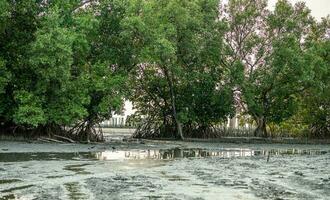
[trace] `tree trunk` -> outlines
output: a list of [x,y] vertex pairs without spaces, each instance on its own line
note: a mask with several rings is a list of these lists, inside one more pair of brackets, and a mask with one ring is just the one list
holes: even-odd
[[259,137],[266,137],[268,136],[266,126],[266,119],[263,117],[259,117],[257,118],[256,119],[257,127],[254,132],[254,136]]
[[177,132],[178,137],[182,140],[184,140],[183,134],[182,131],[182,126],[177,116],[176,107],[176,103],[174,90],[174,86],[172,77],[170,77],[169,73],[166,67],[164,67],[164,71],[166,78],[167,79],[170,91],[171,99],[171,103],[173,115],[174,120],[176,124]]
[[232,118],[230,118],[229,123],[229,128],[232,129],[236,129],[236,125],[237,127],[236,122],[236,115]]
[[87,120],[81,124],[79,128],[78,129],[77,133],[79,136],[78,140],[85,142],[90,143],[90,140],[92,132],[93,126],[92,122],[89,119]]
[[178,136],[181,140],[185,140],[184,139],[182,131],[182,126],[179,120],[178,119],[176,111],[175,103],[175,99],[173,91],[174,90],[170,88],[171,92],[172,105],[173,115],[177,128],[177,132]]
[[90,122],[86,122],[88,123],[85,131],[85,138],[87,143],[90,143],[90,141],[91,127],[92,127]]

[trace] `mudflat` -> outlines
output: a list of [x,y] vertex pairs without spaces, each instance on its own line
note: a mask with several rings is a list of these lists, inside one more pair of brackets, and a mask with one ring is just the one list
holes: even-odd
[[62,144],[11,142],[1,141],[0,146],[0,199],[327,199],[330,195],[330,145],[268,144],[238,144],[191,142],[164,141],[124,142],[112,142],[101,144]]

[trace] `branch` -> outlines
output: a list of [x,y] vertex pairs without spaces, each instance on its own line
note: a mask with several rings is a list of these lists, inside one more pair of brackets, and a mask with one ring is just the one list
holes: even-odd
[[72,12],[75,12],[79,9],[83,7],[88,4],[93,3],[91,2],[95,2],[98,0],[84,0],[74,8]]

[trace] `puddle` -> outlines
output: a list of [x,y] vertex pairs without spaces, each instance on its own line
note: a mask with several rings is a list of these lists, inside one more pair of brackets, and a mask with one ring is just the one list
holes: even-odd
[[87,171],[82,167],[87,166],[92,164],[87,164],[87,163],[85,164],[69,165],[66,166],[62,169],[74,172],[77,174],[85,175],[90,174],[92,173]]
[[70,175],[53,175],[51,176],[46,176],[47,179],[50,179],[61,178],[69,176]]
[[70,153],[64,152],[57,152],[53,153],[45,152],[38,152],[36,153],[0,153],[0,162],[15,162],[36,161],[41,161],[62,160],[78,160],[89,159],[87,160],[95,159],[95,154],[90,152],[68,152]]
[[13,194],[8,194],[10,195],[6,195],[2,197],[0,197],[0,200],[12,200],[16,199],[16,196]]
[[169,176],[167,177],[169,181],[188,181],[189,179],[181,177],[182,176],[175,175],[171,175],[173,176]]
[[0,179],[0,184],[7,184],[16,182],[20,182],[22,180],[18,179]]
[[88,197],[83,191],[82,193],[81,187],[78,182],[68,182],[70,183],[66,183],[64,184],[66,191],[67,189],[68,195],[68,199],[72,200],[76,200],[87,199]]
[[3,190],[0,191],[2,193],[7,193],[12,192],[17,190],[21,190],[32,187],[33,186],[35,185],[25,185],[23,186],[15,187]]
[[80,161],[85,160],[120,160],[133,159],[137,160],[144,159],[152,159],[167,160],[183,158],[199,158],[214,157],[225,158],[242,157],[265,156],[269,154],[274,155],[321,155],[329,153],[330,151],[313,149],[311,150],[285,149],[258,150],[234,148],[224,148],[211,150],[198,148],[175,148],[171,149],[152,149],[140,150],[142,149],[134,150],[112,150],[97,152],[71,152],[67,153],[59,152],[47,152],[25,153],[0,153],[0,162],[6,162],[5,166],[10,164],[8,162],[40,161],[63,160],[76,160]]
[[160,173],[162,177],[163,177],[170,181],[189,181],[189,179],[179,175],[172,175],[168,174],[164,171],[161,171]]
[[222,158],[243,157],[264,156],[269,154],[274,155],[306,155],[304,154],[313,155],[320,155],[328,153],[328,151],[320,150],[308,150],[286,149],[257,150],[247,149],[232,148],[215,150],[211,150],[195,148],[173,148],[175,149],[143,150],[117,151],[110,151],[98,152],[94,154],[98,160],[114,160],[137,159],[156,159],[165,160],[183,158],[196,158],[217,157]]
[[253,156],[252,152],[248,150],[230,151],[212,151],[201,149],[182,149],[176,148],[174,149],[170,149],[148,150],[142,150],[120,151],[108,151],[100,152],[96,153],[96,158],[100,160],[122,160],[129,159],[138,160],[143,159],[166,160],[182,158],[192,158],[215,157],[222,157],[245,156]]

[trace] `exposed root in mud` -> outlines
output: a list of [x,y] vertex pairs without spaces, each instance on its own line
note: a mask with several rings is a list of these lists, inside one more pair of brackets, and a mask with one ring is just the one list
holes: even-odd
[[[162,138],[162,136],[165,136],[164,128],[162,128],[162,123],[148,119],[145,120],[145,121],[139,124],[132,136],[134,138]],[[172,131],[171,133],[173,133]]]
[[210,125],[197,125],[193,126],[189,125],[190,126],[185,126],[184,129],[185,137],[194,138],[200,138],[204,139],[211,138],[219,138],[223,136],[223,132],[214,127]]
[[28,127],[17,125],[13,123],[9,123],[11,124],[6,124],[0,127],[0,135],[16,138],[37,139],[35,138],[44,137],[51,137],[56,134],[57,135],[64,135],[66,132],[64,128],[64,127],[52,123],[38,126],[39,127]]
[[[146,120],[138,126],[134,134],[133,133],[133,138],[179,138],[176,134],[176,128],[175,124],[171,123],[165,123],[155,120],[156,121],[150,120]],[[248,135],[246,134],[252,135],[252,132],[248,133],[240,131],[235,131],[235,130],[217,127],[210,125],[199,125],[197,124],[193,125],[189,124],[185,124],[182,128],[183,132],[183,136],[186,138],[199,138],[203,139],[214,138],[220,138],[224,136],[235,135],[235,136],[242,135]]]
[[177,133],[177,127],[174,121],[169,117],[162,120],[160,120],[155,117],[149,117],[145,119],[144,119],[140,122],[132,136],[134,138],[167,138],[180,139],[180,137]]
[[77,123],[74,127],[68,127],[62,126],[55,124],[49,124],[43,125],[36,127],[26,127],[13,124],[15,123],[10,124],[6,124],[0,127],[0,135],[4,138],[10,139],[11,138],[16,138],[37,140],[47,142],[56,142],[58,143],[63,142],[67,143],[84,142],[92,142],[90,141],[97,142],[104,141],[102,129],[98,123],[91,123],[87,121]]
[[104,141],[104,138],[102,129],[99,123],[94,123],[96,124],[95,126],[93,122],[85,120],[79,123],[78,123],[74,126],[68,131],[68,135],[72,138],[78,141],[85,141],[89,142],[92,141],[97,142]]
[[320,124],[313,124],[310,128],[310,133],[312,137],[317,138],[330,138],[330,122],[326,122],[328,123]]

